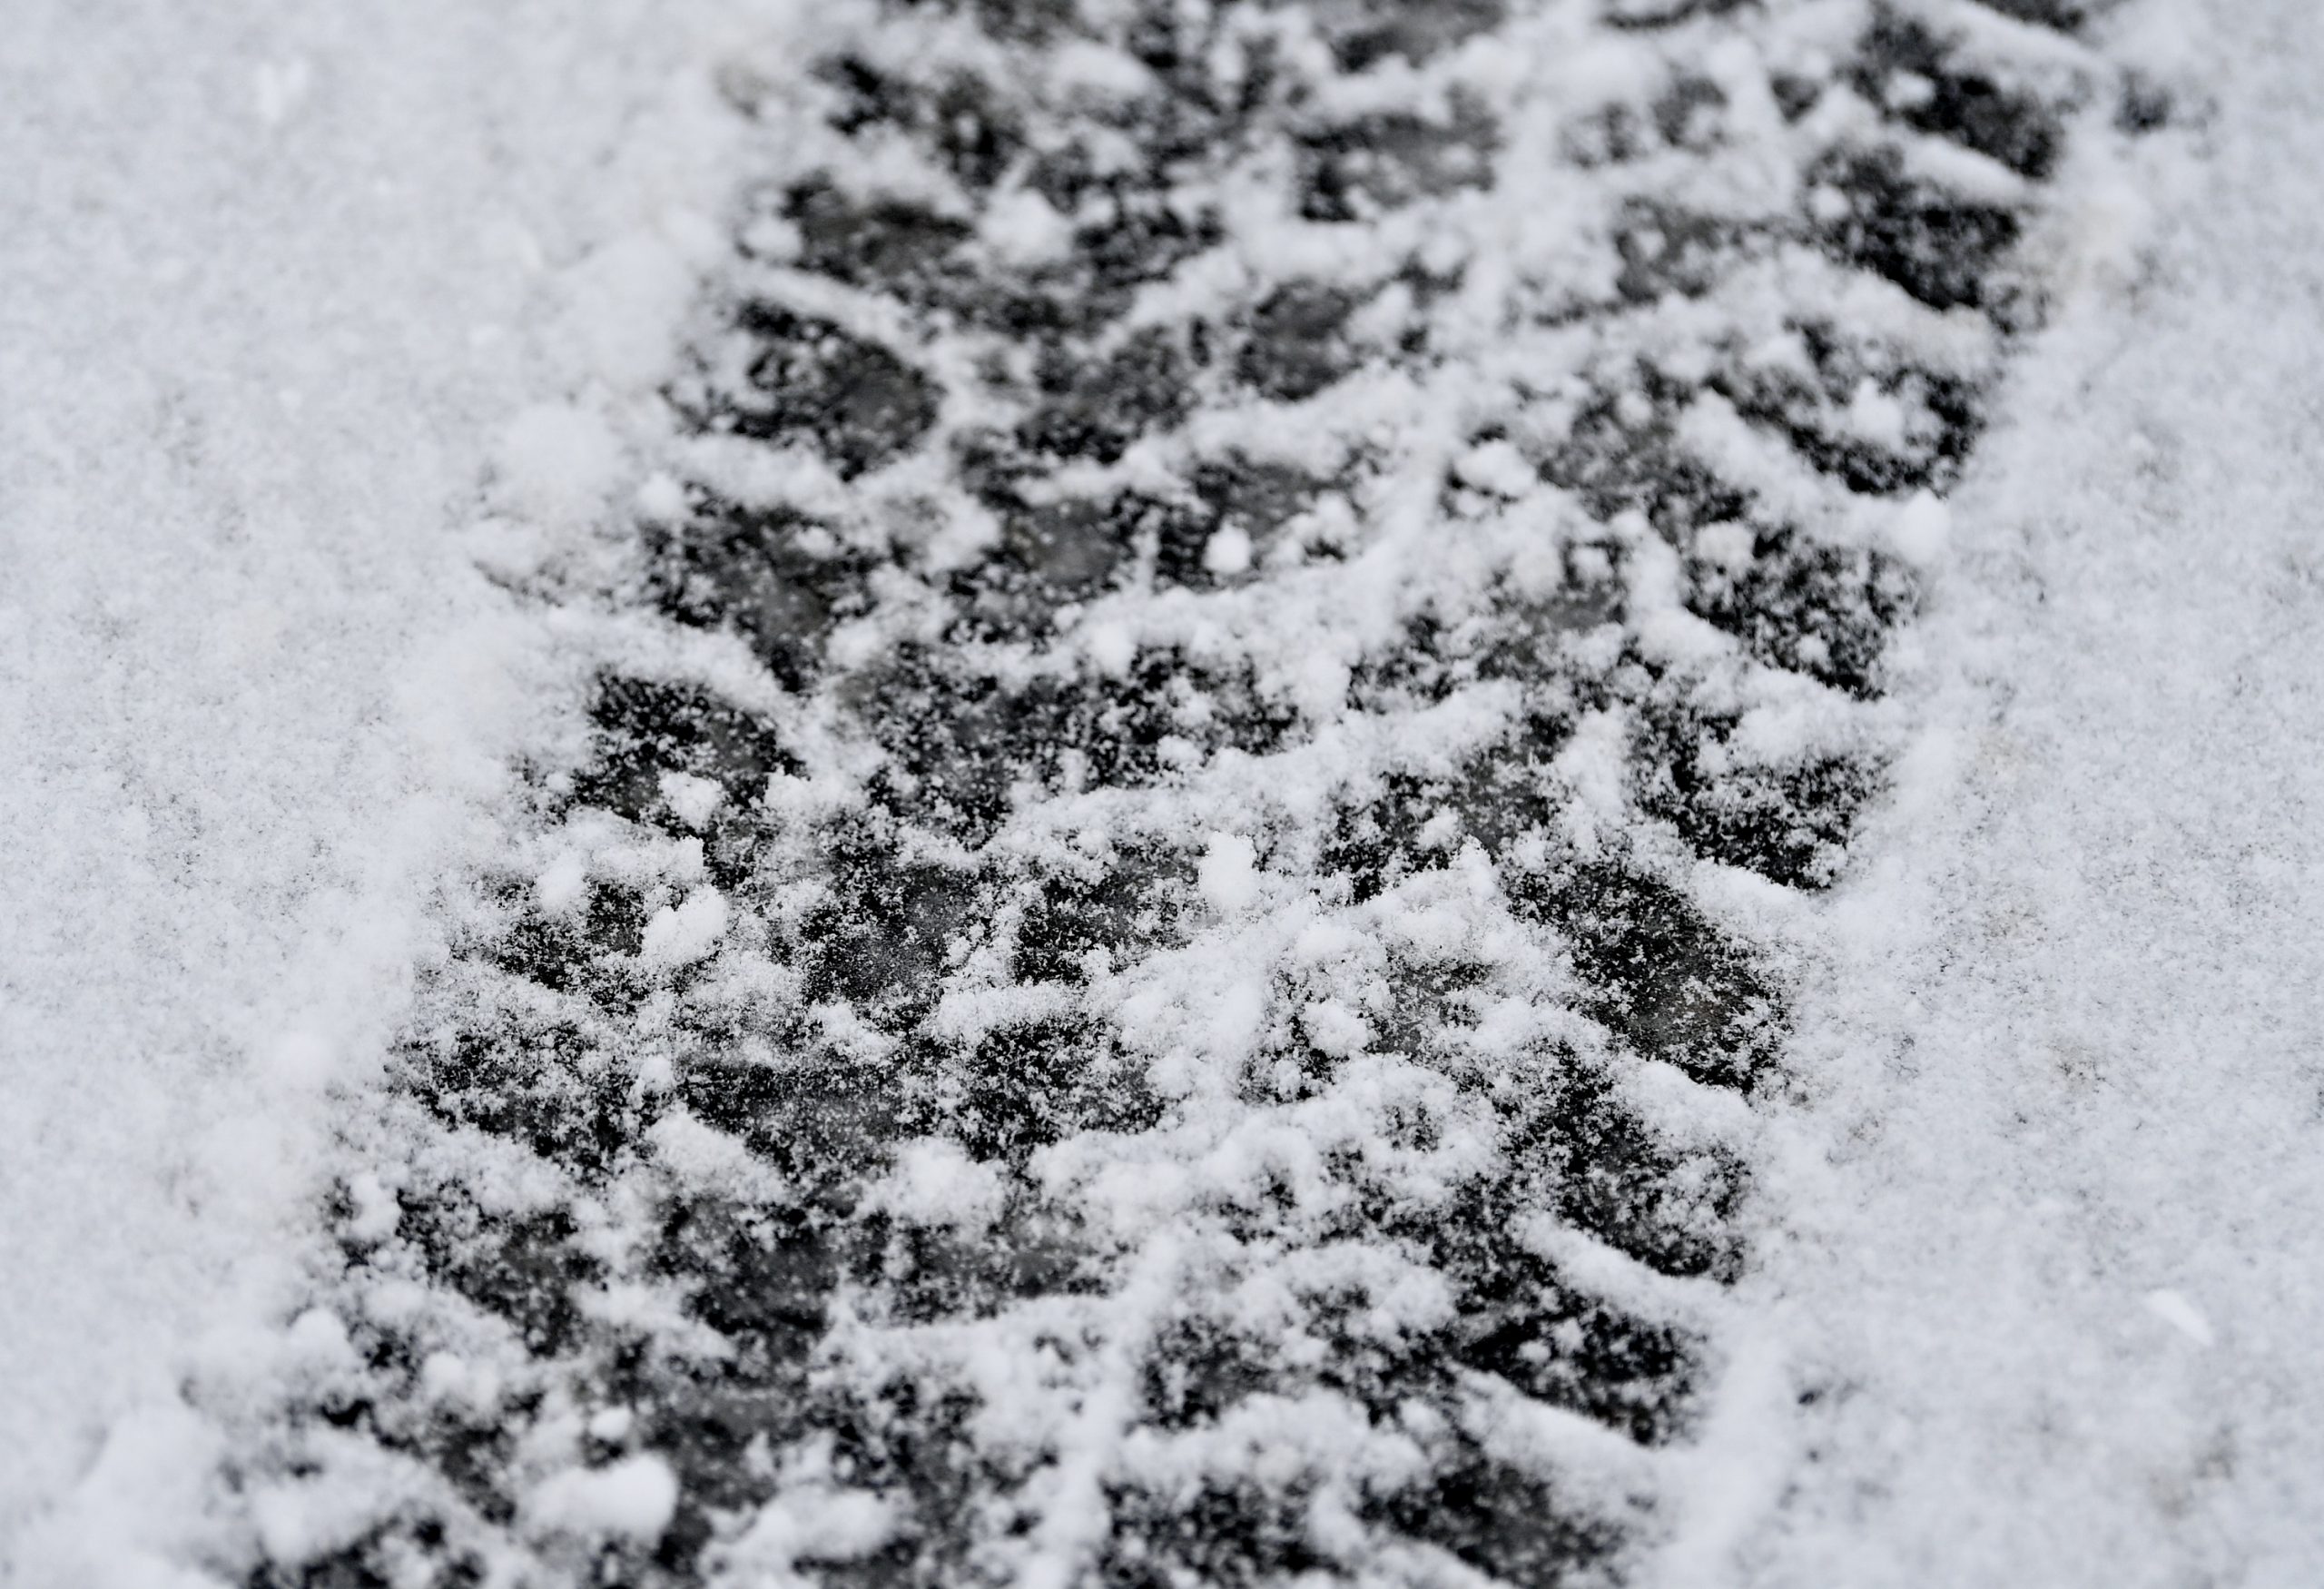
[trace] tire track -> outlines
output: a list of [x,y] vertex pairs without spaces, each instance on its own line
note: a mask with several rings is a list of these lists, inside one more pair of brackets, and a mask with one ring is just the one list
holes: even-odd
[[767,153],[669,406],[665,467],[642,491],[626,577],[555,597],[598,663],[584,748],[540,773],[500,873],[479,880],[336,1209],[346,1267],[229,1476],[276,1525],[251,1583],[1619,1583],[1668,1522],[1667,1465],[1712,1395],[1750,1164],[1750,1099],[1784,1084],[1783,895],[1828,884],[1898,731],[1882,681],[2011,343],[2041,312],[2039,266],[2022,246],[2074,112],[2116,88],[2061,5],[1100,5],[980,3],[833,8],[778,67],[727,80]]

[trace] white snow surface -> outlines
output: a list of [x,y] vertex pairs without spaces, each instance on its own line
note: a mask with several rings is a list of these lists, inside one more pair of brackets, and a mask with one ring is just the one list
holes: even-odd
[[[428,895],[501,794],[541,647],[472,566],[491,442],[530,400],[608,409],[618,390],[589,377],[638,322],[664,342],[635,290],[596,343],[567,335],[602,261],[672,258],[714,117],[689,109],[708,89],[673,74],[702,54],[688,7],[599,0],[320,7],[261,0],[223,7],[25,0],[0,25],[0,1578],[34,1516],[91,1468],[107,1428],[129,1429],[82,1491],[119,1548],[203,1474],[197,1431],[170,1403],[187,1347],[281,1304],[316,1235],[331,1088],[361,1084],[428,943]],[[127,1567],[25,1557],[29,1581],[111,1582]]]
[[[2305,5],[2150,6],[2151,33],[2216,91],[2211,158],[2191,185],[2150,171],[2090,185],[2078,226],[2103,229],[2169,193],[2152,270],[2137,281],[2089,282],[2013,375],[2004,419],[1953,502],[1955,560],[1920,635],[1927,731],[1883,821],[1862,834],[1827,923],[1832,958],[1796,1056],[1815,1100],[1782,1123],[1764,1206],[1785,1222],[1738,1302],[1766,1314],[1790,1365],[1724,1477],[1728,1492],[1797,1481],[1799,1490],[1689,1565],[1697,1581],[1777,1584],[2308,1585],[2324,1579],[2324,16]],[[1785,1391],[1823,1390],[1803,1421]]]
[[[293,1297],[328,1175],[332,1090],[360,1087],[432,943],[429,888],[482,844],[555,647],[468,568],[524,564],[522,534],[487,517],[486,480],[533,519],[581,519],[617,480],[625,384],[644,380],[721,173],[695,76],[705,23],[666,5],[538,0],[495,15],[438,0],[342,15],[272,0],[208,9],[31,0],[0,36],[0,1573],[25,1538],[30,1582],[192,1582],[133,1549],[149,1515],[201,1505],[208,1436],[172,1400],[187,1356]],[[2324,17],[2248,0],[2183,25],[2217,94],[2214,160],[2171,198],[2151,274],[2087,281],[2011,379],[2005,420],[1917,551],[1946,559],[1936,607],[1915,635],[1919,743],[1821,919],[1822,968],[1802,1004],[1801,1098],[1769,1123],[1759,1267],[1735,1297],[1740,1342],[1669,1576],[1697,1584],[2311,1584],[2324,1570],[2324,998],[2319,933],[2324,470]],[[551,1525],[653,1533],[668,1517],[664,1471],[635,1466],[607,1489],[544,1497]],[[1204,892],[1229,913],[1262,890],[1248,841],[1218,835]],[[2093,177],[2085,226],[2128,225],[2149,195]],[[776,1572],[801,1552],[807,1523],[784,1512],[753,1532]],[[674,955],[715,941],[708,896],[670,914]],[[883,1536],[874,1501],[825,1523],[857,1544]],[[346,1340],[322,1316],[290,1333],[320,1360]]]

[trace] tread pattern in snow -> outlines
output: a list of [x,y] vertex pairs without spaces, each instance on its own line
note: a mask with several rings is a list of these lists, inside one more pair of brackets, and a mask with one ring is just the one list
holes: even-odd
[[2022,240],[2094,74],[2073,5],[1813,5],[964,0],[827,15],[795,75],[734,74],[737,109],[765,123],[768,169],[670,403],[667,471],[643,492],[631,584],[573,615],[601,651],[586,749],[550,773],[427,999],[338,1212],[346,1261],[317,1353],[236,1460],[254,1508],[336,1520],[273,1534],[251,1583],[1583,1584],[1618,1581],[1668,1525],[1667,1461],[1715,1392],[1724,1286],[1739,1271],[1751,1097],[1783,1081],[1779,896],[1831,882],[1892,733],[1883,666],[2005,350],[2040,302]]

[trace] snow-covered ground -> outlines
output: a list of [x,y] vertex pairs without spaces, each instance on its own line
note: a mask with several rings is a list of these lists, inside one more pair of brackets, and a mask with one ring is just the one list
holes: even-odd
[[[31,1584],[152,1582],[201,1543],[217,1438],[177,1406],[188,1366],[237,1360],[330,1263],[321,1199],[374,1107],[364,1091],[442,934],[439,895],[498,838],[515,749],[560,668],[551,637],[470,570],[507,552],[506,533],[477,530],[495,467],[555,509],[573,397],[606,410],[667,356],[670,276],[742,175],[704,92],[722,33],[684,7],[540,2],[496,15],[439,0],[362,15],[261,3],[224,16],[34,0],[0,34],[0,1562]],[[2068,163],[2055,225],[2091,238],[2059,320],[2013,361],[1992,433],[1952,500],[1953,555],[1901,676],[1914,746],[1810,924],[1786,1100],[1763,1100],[1749,1268],[1724,1308],[1737,1370],[1678,1492],[1672,1580],[1716,1584],[2307,1584],[2324,1570],[2324,21],[2301,4],[2145,2],[2129,20],[2211,100],[2202,164]],[[541,1507],[667,1517],[667,1469],[637,1456],[544,1485]],[[1237,910],[1260,885],[1234,842],[1211,846],[1199,886]]]
[[1928,737],[1887,816],[1863,838],[1829,923],[1835,956],[1807,1068],[1823,1097],[1797,1121],[1783,1206],[1796,1220],[1758,1279],[1808,1369],[1848,1388],[1802,1417],[1792,1437],[1811,1454],[1758,1576],[1764,1583],[2303,1585],[2324,1574],[2324,17],[2307,5],[2245,4],[2162,12],[2217,95],[2208,163],[2093,196],[2088,225],[2122,225],[2105,208],[2167,202],[2152,276],[2093,285],[2019,370],[2004,424],[1955,502],[1958,565],[1922,637],[1931,672]]
[[[376,1048],[400,1010],[435,870],[457,857],[472,814],[497,796],[509,717],[523,709],[524,644],[463,552],[493,441],[512,414],[571,380],[540,335],[541,283],[590,244],[685,202],[700,150],[682,133],[639,124],[683,49],[678,8],[632,5],[99,6],[28,0],[0,24],[0,1543],[88,1466],[111,1420],[172,1387],[189,1339],[278,1300],[314,1240],[324,1086]],[[659,152],[675,174],[662,183],[635,167]]]

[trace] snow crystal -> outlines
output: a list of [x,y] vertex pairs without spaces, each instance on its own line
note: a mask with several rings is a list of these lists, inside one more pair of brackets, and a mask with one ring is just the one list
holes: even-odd
[[724,896],[715,888],[705,887],[695,891],[676,905],[664,907],[655,913],[645,928],[641,958],[647,964],[662,966],[687,965],[710,954],[726,930],[730,912]]
[[1947,505],[1925,489],[1909,498],[1892,523],[1888,542],[1899,555],[1915,563],[1932,566],[1941,558],[1952,533],[1952,513]]
[[1098,622],[1085,625],[1081,632],[1082,642],[1093,664],[1108,676],[1118,677],[1126,675],[1137,656],[1137,637],[1125,626],[1119,623]]
[[543,909],[553,915],[563,915],[578,906],[586,898],[587,886],[587,870],[586,863],[579,855],[568,854],[560,856],[540,873],[535,883],[535,893]]
[[683,486],[675,477],[665,471],[657,470],[649,475],[635,492],[634,500],[640,514],[649,520],[666,523],[675,521],[685,512],[687,504]]
[[620,479],[624,462],[618,441],[607,421],[592,411],[568,404],[542,404],[530,407],[507,424],[497,456],[502,487],[514,506],[531,517],[556,525],[579,525],[599,508]]
[[2175,1290],[2162,1288],[2149,1292],[2143,1299],[2148,1311],[2201,1347],[2210,1347],[2216,1343],[2216,1334],[2209,1320],[2182,1295]]
[[1019,266],[1035,264],[1059,257],[1069,242],[1073,229],[1068,218],[1058,212],[1036,188],[1025,187],[1001,196],[987,209],[980,225],[980,234],[997,257]]
[[904,1221],[924,1226],[947,1226],[972,1233],[989,1225],[998,1212],[1006,1189],[993,1167],[975,1161],[956,1143],[945,1139],[923,1138],[905,1145],[899,1152],[895,1168],[881,1194],[884,1204]]
[[[629,389],[650,382],[663,371],[668,356],[667,329],[690,307],[697,276],[683,247],[665,235],[645,232],[602,245],[571,268],[561,283],[567,355],[582,373]],[[570,505],[586,511],[590,492],[609,491],[620,482],[619,451],[606,426],[584,414],[538,409],[518,417],[502,464],[524,472],[510,483],[545,505],[550,516]]]
[[897,1508],[891,1500],[865,1490],[814,1486],[789,1490],[763,1506],[739,1537],[719,1550],[715,1572],[720,1582],[786,1585],[808,1581],[792,1574],[803,1562],[842,1563],[859,1561],[875,1553],[893,1536]]
[[1220,913],[1230,914],[1247,909],[1259,896],[1256,846],[1250,837],[1218,832],[1211,835],[1198,868],[1198,884],[1205,898]]
[[661,1537],[675,1513],[678,1494],[677,1478],[664,1458],[641,1453],[596,1468],[569,1469],[554,1476],[537,1487],[527,1499],[527,1521],[539,1531],[588,1537],[619,1536],[651,1545]]
[[724,802],[726,790],[717,781],[683,773],[665,772],[659,775],[658,783],[664,800],[685,824],[697,830],[704,827]]
[[1252,564],[1253,548],[1249,535],[1238,526],[1228,525],[1213,533],[1206,544],[1202,565],[1207,572],[1221,576],[1231,576],[1246,572]]
[[1539,486],[1538,473],[1513,444],[1503,439],[1480,444],[1462,456],[1454,467],[1460,479],[1472,487],[1512,498],[1526,496]]

